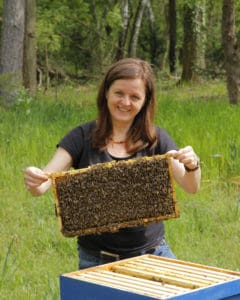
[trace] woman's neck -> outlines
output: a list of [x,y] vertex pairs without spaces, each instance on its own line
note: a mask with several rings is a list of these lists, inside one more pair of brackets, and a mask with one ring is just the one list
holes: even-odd
[[112,136],[111,134],[110,139],[113,143],[119,143],[121,144],[126,142],[128,132],[129,128],[130,127],[125,125],[119,124],[113,124]]
[[126,145],[129,128],[130,128],[131,124],[121,123],[112,121],[112,134],[109,138],[108,144],[107,147],[107,151],[108,151],[110,155],[117,157],[128,157],[129,155],[128,151],[127,153]]
[[107,146],[107,151],[108,151],[110,155],[117,157],[125,157],[129,156],[129,155],[126,149],[126,136],[120,135],[121,134],[117,135],[112,135],[109,139]]

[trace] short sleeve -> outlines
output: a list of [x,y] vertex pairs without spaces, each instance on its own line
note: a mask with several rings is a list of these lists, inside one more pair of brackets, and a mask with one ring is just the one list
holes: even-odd
[[57,147],[61,147],[67,151],[71,156],[73,161],[73,167],[76,168],[77,168],[78,162],[80,160],[81,154],[83,150],[84,140],[82,127],[80,126],[78,126],[65,135],[62,139],[57,145]]
[[163,129],[156,126],[156,133],[158,142],[157,145],[157,150],[158,154],[164,154],[169,151],[172,150],[177,150],[179,149],[175,142],[174,141],[167,132]]

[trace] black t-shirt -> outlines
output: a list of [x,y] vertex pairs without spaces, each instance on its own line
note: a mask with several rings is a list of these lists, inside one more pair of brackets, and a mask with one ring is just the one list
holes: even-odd
[[[164,236],[164,226],[162,222],[154,223],[147,226],[140,226],[120,229],[118,232],[110,233],[95,234],[78,237],[78,243],[85,248],[95,250],[103,250],[124,255],[133,252],[149,249],[155,246]],[[62,147],[71,155],[73,162],[73,168],[78,169],[87,167],[94,164],[112,161],[113,157],[106,151],[101,152],[96,149],[93,149],[91,143],[91,138],[92,130],[95,128],[96,122],[92,121],[81,125],[75,128],[71,131],[59,142],[58,146]],[[136,153],[134,157],[152,156],[158,154],[164,154],[170,150],[178,150],[177,146],[167,133],[166,131],[156,126],[155,127],[158,143],[153,149],[147,147]]]

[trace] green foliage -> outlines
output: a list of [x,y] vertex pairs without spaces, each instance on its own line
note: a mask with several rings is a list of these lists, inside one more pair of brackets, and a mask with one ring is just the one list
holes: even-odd
[[31,102],[35,99],[23,88],[17,93],[16,97],[16,101],[15,101],[13,106],[16,110],[16,112],[21,112],[21,113],[25,111],[26,115],[30,114],[31,112]]
[[[118,38],[118,31],[121,26],[121,20],[120,9],[118,5],[109,4],[104,1],[91,2],[82,0],[80,1],[61,1],[40,1],[38,7],[38,18],[37,25],[39,58],[43,66],[45,63],[46,50],[48,51],[50,67],[57,68],[62,65],[62,69],[77,76],[88,77],[88,74],[94,74],[101,70],[101,66],[106,62],[112,61],[113,52],[115,49]],[[84,69],[85,73],[81,74]]]
[[78,49],[77,47],[74,47],[75,53],[71,53],[72,43],[73,37],[75,32],[84,33],[85,25],[90,23],[89,18],[89,5],[83,1],[49,1],[40,1],[37,10],[37,27],[38,55],[40,60],[40,64],[45,65],[45,58],[47,54],[50,61],[50,67],[56,67],[57,63],[59,66],[68,59],[68,64],[76,62],[72,58]]
[[[1,299],[59,299],[59,274],[70,272],[77,270],[78,259],[75,239],[65,238],[60,235],[58,223],[55,216],[53,195],[51,191],[39,198],[33,198],[24,188],[22,171],[26,166],[33,165],[43,167],[55,151],[55,146],[65,133],[78,124],[96,118],[95,100],[96,96],[96,86],[67,87],[60,86],[57,94],[53,89],[46,94],[40,92],[35,99],[31,99],[25,91],[21,92],[17,104],[7,109],[0,108],[0,150],[1,154],[0,167],[1,180],[0,185],[1,198],[0,215],[0,289]],[[184,260],[235,270],[239,270],[239,251],[240,233],[239,229],[240,211],[239,181],[235,176],[239,176],[240,164],[239,107],[229,106],[224,83],[209,83],[199,86],[187,85],[176,88],[167,80],[158,83],[158,108],[156,116],[156,123],[165,128],[180,146],[192,145],[201,158],[202,176],[202,186],[200,192],[195,195],[186,194],[176,185],[176,192],[181,214],[180,218],[165,222],[167,239],[177,257]]]
[[[152,1],[152,7],[154,15],[154,28],[153,28],[155,36],[152,36],[151,31],[151,25],[148,18],[148,14],[146,9],[142,20],[141,29],[139,35],[139,40],[137,50],[137,56],[147,60],[154,64],[160,68],[164,65],[165,56],[167,49],[168,45],[167,36],[168,27],[166,15],[167,7],[167,2],[163,0],[161,4],[159,1]],[[157,47],[153,50],[156,52],[152,53],[152,47]],[[136,13],[134,6],[132,14]]]
[[[45,66],[47,57],[50,69],[55,70],[61,70],[63,74],[68,74],[72,77],[85,82],[95,77],[104,70],[105,66],[110,64],[114,60],[118,47],[119,34],[123,25],[122,22],[121,9],[122,1],[105,1],[101,0],[95,1],[79,0],[59,1],[41,0],[37,2],[37,26],[38,62],[41,67]],[[195,17],[205,15],[206,23],[204,26],[196,17],[194,29],[196,33],[200,33],[199,49],[205,50],[206,68],[199,70],[201,76],[215,78],[223,74],[223,55],[221,41],[221,27],[222,1],[188,0],[176,1],[177,21],[177,45],[176,52],[178,73],[181,73],[183,42],[183,26],[185,18],[184,15],[184,7],[190,7]],[[154,28],[154,37],[151,33],[147,10],[145,10],[140,31],[137,52],[137,56],[147,60],[154,64],[157,68],[165,70],[168,69],[168,25],[167,21],[168,15],[168,1],[164,1],[152,0],[151,3],[155,21]],[[125,49],[127,54],[128,45],[133,24],[134,17],[137,8],[136,1],[130,0],[129,11],[130,19],[127,42]],[[238,30],[240,17],[236,13],[236,24]],[[237,12],[240,4],[236,3],[236,10]]]
[[122,25],[122,21],[120,9],[119,5],[115,5],[112,11],[108,11],[107,13],[106,20],[107,25],[111,27],[111,31],[112,30],[116,32]]

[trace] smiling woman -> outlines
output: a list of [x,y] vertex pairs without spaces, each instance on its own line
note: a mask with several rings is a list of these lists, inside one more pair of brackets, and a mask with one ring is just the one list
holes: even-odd
[[153,122],[154,118],[155,104],[155,92],[154,77],[152,69],[147,62],[137,59],[128,58],[119,61],[111,66],[106,74],[98,93],[97,102],[99,112],[96,129],[93,134],[93,144],[95,147],[103,150],[106,149],[110,138],[114,139],[115,141],[124,140],[127,153],[131,154],[135,153],[140,149],[147,145],[150,147],[156,143],[156,135]]
[[128,156],[126,149],[125,144],[127,140],[127,135],[130,128],[136,116],[141,110],[144,104],[145,100],[145,87],[144,83],[142,79],[127,79],[123,80],[116,80],[111,86],[108,91],[106,96],[107,100],[108,107],[113,127],[113,131],[111,136],[108,141],[107,146],[108,152],[114,156],[121,157]]
[[[111,115],[112,123],[114,123],[113,128],[122,127],[122,123],[124,123],[125,129],[125,135],[127,135],[127,132],[136,116],[140,111],[144,105],[145,97],[145,87],[144,83],[142,79],[133,79],[129,80],[117,80],[112,84],[107,93],[107,97],[108,108]],[[113,138],[116,138],[117,133],[113,133]]]
[[[82,124],[72,130],[58,143],[56,152],[53,157],[43,170],[35,167],[26,168],[24,175],[26,187],[33,195],[38,196],[46,192],[52,184],[48,174],[68,170],[72,167],[76,169],[85,168],[94,164],[162,154],[169,153],[171,157],[170,161],[172,165],[173,177],[186,192],[193,193],[197,192],[200,184],[201,171],[196,154],[191,146],[179,149],[166,131],[154,125],[155,99],[155,90],[153,72],[149,63],[139,59],[128,58],[118,61],[111,66],[105,75],[99,90],[97,98],[98,116],[96,120]],[[175,257],[165,240],[164,226],[161,221],[145,226],[138,226],[130,228],[123,228],[116,232],[107,232],[100,234],[91,234],[78,237],[78,246],[80,261],[79,268],[85,268],[107,262],[110,258],[117,257],[125,258],[149,253],[169,257]],[[97,197],[92,200],[99,205]],[[113,181],[112,186],[113,190],[117,185]],[[113,199],[109,199],[110,206]],[[104,251],[105,257],[101,256]]]

